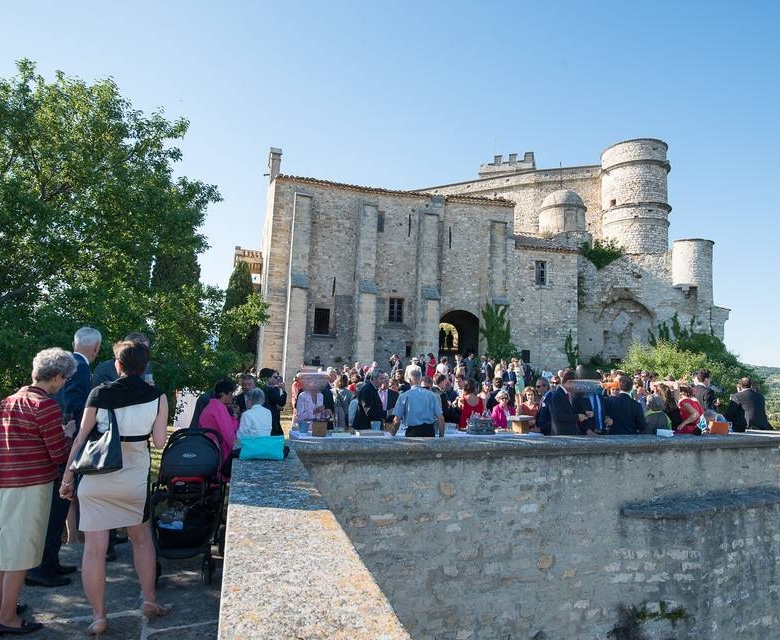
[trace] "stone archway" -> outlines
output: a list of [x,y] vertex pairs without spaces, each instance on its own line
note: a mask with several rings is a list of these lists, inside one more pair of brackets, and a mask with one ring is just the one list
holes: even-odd
[[439,355],[452,356],[457,353],[465,354],[472,350],[473,354],[478,354],[479,336],[479,319],[470,312],[462,310],[453,310],[443,315],[440,320],[439,329]]
[[635,300],[623,298],[611,302],[602,312],[598,320],[600,326],[606,327],[603,332],[603,343],[602,354],[609,361],[624,359],[632,342],[647,343],[648,329],[652,328],[653,317],[651,312],[643,305]]

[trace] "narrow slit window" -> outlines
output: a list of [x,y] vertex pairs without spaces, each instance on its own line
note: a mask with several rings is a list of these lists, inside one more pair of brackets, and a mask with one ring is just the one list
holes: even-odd
[[314,317],[313,333],[317,335],[328,335],[330,332],[330,309],[326,308],[315,308]]
[[546,286],[548,282],[548,276],[547,261],[535,261],[534,278],[534,284],[537,286]]
[[394,322],[399,323],[403,322],[403,306],[404,300],[399,298],[389,298],[389,303],[388,322]]
[[385,226],[385,212],[379,211],[377,215],[377,232],[380,233],[384,232]]

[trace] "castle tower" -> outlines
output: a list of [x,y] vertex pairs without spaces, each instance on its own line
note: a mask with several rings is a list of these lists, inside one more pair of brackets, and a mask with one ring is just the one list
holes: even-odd
[[666,158],[667,144],[661,140],[648,138],[619,142],[603,151],[601,155],[602,172],[601,183],[602,215],[602,238],[615,240],[628,254],[645,253],[665,253],[668,249],[668,215],[671,209],[667,201],[667,175],[671,167]]
[[709,310],[713,303],[713,285],[712,270],[714,241],[696,238],[694,239],[683,239],[674,241],[672,251],[672,269],[673,287],[681,289],[688,295],[692,292],[696,293],[697,304],[700,313]]

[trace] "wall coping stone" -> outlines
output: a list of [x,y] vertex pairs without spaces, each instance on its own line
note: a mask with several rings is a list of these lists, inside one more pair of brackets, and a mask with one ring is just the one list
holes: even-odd
[[220,640],[243,638],[288,639],[409,640],[409,636],[383,593],[331,512],[296,453],[292,451],[286,461],[234,461],[230,488],[218,634]]
[[655,520],[670,519],[687,519],[698,516],[710,516],[727,511],[746,509],[780,504],[780,489],[773,487],[757,487],[736,491],[723,491],[713,492],[700,496],[684,495],[668,496],[659,501],[630,504],[621,507],[620,512],[623,517],[630,518]]
[[461,438],[457,437],[439,438],[366,438],[365,440],[329,438],[290,441],[291,446],[305,463],[328,463],[334,461],[393,458],[407,461],[447,458],[455,459],[511,456],[515,457],[609,455],[666,451],[670,448],[685,451],[754,448],[779,448],[780,434],[773,436],[764,431],[742,433],[725,436],[695,436],[676,435],[670,439],[649,435],[623,436],[560,436],[502,437],[492,436]]

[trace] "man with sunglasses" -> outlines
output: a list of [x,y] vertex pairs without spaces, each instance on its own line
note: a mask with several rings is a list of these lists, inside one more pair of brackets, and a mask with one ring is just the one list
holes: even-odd
[[287,401],[287,395],[284,381],[277,371],[270,368],[262,368],[259,373],[259,379],[266,380],[266,385],[264,389],[266,398],[264,406],[271,411],[272,417],[272,425],[271,436],[284,435],[281,425],[280,414]]

